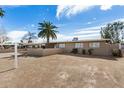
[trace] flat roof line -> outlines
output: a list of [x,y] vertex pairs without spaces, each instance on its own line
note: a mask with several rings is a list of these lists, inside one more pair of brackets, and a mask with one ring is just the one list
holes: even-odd
[[[55,42],[50,42],[50,44],[59,43],[70,43],[83,42],[96,42],[100,41],[98,42],[106,41],[110,41],[110,39],[98,39],[94,40],[84,40],[72,41],[67,41]],[[47,43],[21,43],[19,44],[26,45],[42,45]]]

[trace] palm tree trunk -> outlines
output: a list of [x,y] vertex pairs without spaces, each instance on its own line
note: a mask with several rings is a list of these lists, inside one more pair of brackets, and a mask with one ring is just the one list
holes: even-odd
[[47,42],[46,47],[49,48],[49,37],[47,37]]
[[49,37],[47,37],[47,44],[49,44]]

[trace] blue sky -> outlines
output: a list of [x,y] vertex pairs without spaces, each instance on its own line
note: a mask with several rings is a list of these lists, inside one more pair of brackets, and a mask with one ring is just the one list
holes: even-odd
[[37,30],[38,26],[38,23],[43,21],[46,20],[51,22],[60,28],[58,28],[59,33],[57,35],[58,37],[57,41],[72,40],[73,37],[77,37],[80,39],[96,39],[100,38],[100,34],[99,33],[100,31],[100,27],[105,26],[106,24],[111,22],[121,20],[119,21],[124,21],[124,14],[123,9],[124,11],[124,6],[118,6],[106,5],[92,6],[66,5],[58,5],[60,6],[54,5],[32,5],[29,5],[25,6],[2,6],[5,11],[6,12],[4,17],[1,20],[1,27],[4,27],[6,30],[10,38],[15,41],[20,40],[23,36],[23,35],[27,33],[27,31],[38,33],[39,31]]

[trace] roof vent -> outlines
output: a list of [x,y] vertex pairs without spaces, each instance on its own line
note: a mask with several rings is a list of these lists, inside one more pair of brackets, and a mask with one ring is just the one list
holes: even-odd
[[75,37],[71,40],[74,41],[78,41],[78,37]]

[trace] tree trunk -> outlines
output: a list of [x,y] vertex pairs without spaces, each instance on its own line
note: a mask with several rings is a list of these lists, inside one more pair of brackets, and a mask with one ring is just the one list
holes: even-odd
[[47,44],[49,44],[49,37],[47,37]]
[[47,37],[47,42],[46,47],[49,48],[49,37]]

